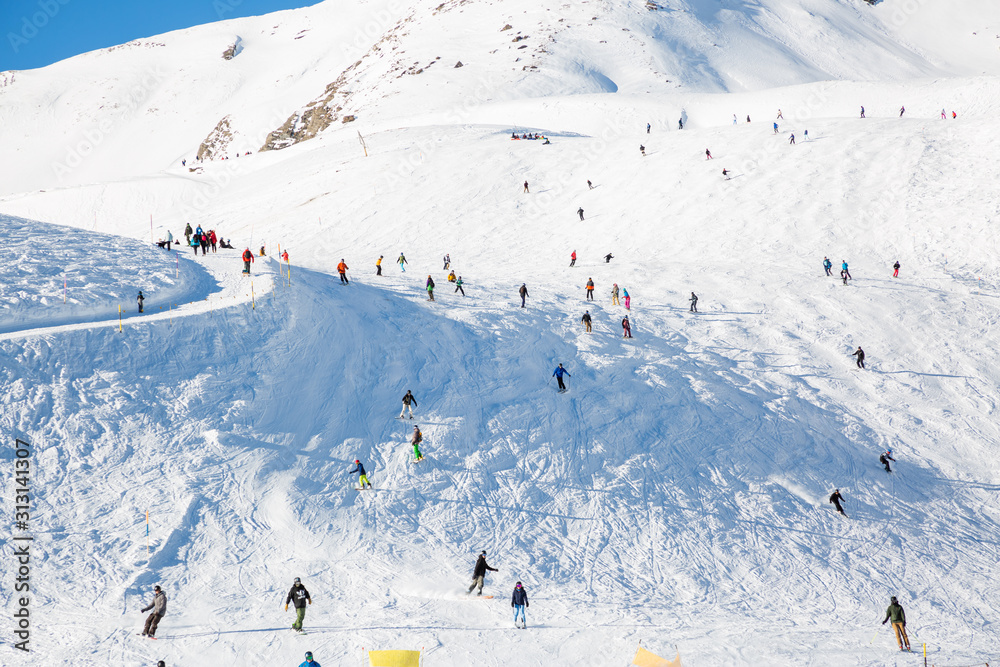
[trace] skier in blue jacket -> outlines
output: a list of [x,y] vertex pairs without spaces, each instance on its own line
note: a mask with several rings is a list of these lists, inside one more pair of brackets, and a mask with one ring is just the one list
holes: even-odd
[[314,660],[313,655],[309,650],[305,654],[305,660],[301,663],[299,667],[321,667],[320,663]]
[[846,279],[853,279],[849,272],[847,260],[842,260],[842,275],[844,275]]
[[372,488],[371,484],[368,480],[364,466],[357,458],[355,461],[355,468],[351,470],[348,474],[359,473],[359,485],[362,490],[366,487]]
[[525,612],[525,608],[530,606],[528,600],[526,592],[519,580],[515,586],[512,596],[511,606],[514,610],[514,617],[515,627],[518,627],[518,615],[520,615],[522,625],[519,627],[526,628]]
[[827,258],[829,257],[824,257],[823,264],[825,271],[827,276],[832,276],[831,270],[832,266],[832,262]]
[[572,376],[564,368],[561,362],[555,370],[553,374],[557,379],[559,391],[563,392],[567,391],[563,381],[563,375]]

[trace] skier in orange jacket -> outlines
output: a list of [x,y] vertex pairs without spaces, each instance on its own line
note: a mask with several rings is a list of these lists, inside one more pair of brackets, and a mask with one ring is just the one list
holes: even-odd
[[339,273],[342,284],[350,284],[346,276],[346,272],[348,268],[346,264],[342,258],[340,262],[337,266],[337,269]]

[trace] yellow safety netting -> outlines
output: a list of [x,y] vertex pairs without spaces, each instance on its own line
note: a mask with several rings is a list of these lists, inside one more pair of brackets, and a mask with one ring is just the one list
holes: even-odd
[[420,651],[400,650],[390,650],[374,651],[369,651],[369,661],[371,667],[419,667],[420,657]]
[[638,667],[682,667],[680,657],[678,652],[676,659],[672,661],[662,658],[640,647],[639,646],[632,664]]

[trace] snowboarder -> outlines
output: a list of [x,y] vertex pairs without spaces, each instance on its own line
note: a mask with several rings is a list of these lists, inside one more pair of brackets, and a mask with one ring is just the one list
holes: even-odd
[[584,210],[580,207],[577,212],[579,216],[579,218],[582,222],[584,219]]
[[905,111],[905,106],[901,106],[899,117],[901,118],[904,115]]
[[423,457],[420,451],[419,446],[422,441],[422,434],[418,426],[415,425],[413,434],[411,440],[411,444],[413,448],[415,458],[415,462],[422,461]]
[[308,591],[302,583],[300,578],[296,577],[290,590],[286,597],[285,608],[286,613],[290,602],[295,607],[296,619],[291,628],[301,633],[306,610],[306,604],[311,605],[311,597]]
[[748,115],[747,114],[746,121],[748,124],[751,123],[751,117]]
[[706,160],[710,160],[713,159],[709,149],[706,148],[705,155],[706,153]]
[[804,140],[807,141],[809,140],[809,134],[807,128],[804,132],[803,137],[804,135]]
[[434,297],[433,292],[435,285],[434,281],[430,275],[428,275],[426,283],[426,289],[428,293],[428,301],[434,301]]
[[860,113],[860,118],[865,118],[865,110],[864,106],[861,106]]
[[722,175],[727,179],[725,180],[730,180],[729,171],[724,167],[722,171]]
[[778,134],[779,130],[778,127],[778,123],[775,121],[773,124],[773,132],[774,134]]
[[626,288],[622,288],[622,294],[624,299],[624,303],[626,310],[630,310],[630,296]]
[[825,271],[827,276],[832,276],[831,270],[832,268],[832,262],[827,258],[829,257],[824,257],[823,264]]
[[613,260],[613,255],[610,253],[609,253],[605,256],[605,260],[606,264],[611,262],[610,261],[612,258]]
[[443,265],[443,270],[448,270],[450,267],[450,253],[446,253],[446,254],[443,259],[444,267]]
[[190,247],[191,235],[193,234],[193,230],[189,222],[188,224],[187,222],[184,233],[186,238],[186,242]]
[[791,133],[790,135],[790,139],[789,141],[790,145],[794,145],[795,143],[795,137],[794,133]]
[[571,268],[575,266],[575,263],[577,258],[577,254],[575,250],[571,253],[571,262],[570,266]]
[[690,307],[689,312],[693,312],[698,313],[697,307],[698,297],[693,291],[689,300],[691,304]]
[[593,300],[594,283],[592,278],[588,278],[587,282],[586,287],[587,300]]
[[907,634],[905,630],[906,625],[905,612],[895,596],[892,596],[890,604],[887,609],[885,618],[882,623],[883,625],[887,622],[891,620],[891,624],[894,631],[898,645],[901,651],[905,650],[909,652],[910,646]]
[[612,305],[620,305],[619,294],[619,288],[617,284],[618,283],[614,283],[611,293],[612,299]]
[[588,333],[592,332],[592,319],[588,309],[582,317],[581,320],[585,325],[585,331]]
[[846,517],[847,516],[842,507],[840,503],[844,501],[844,499],[837,488],[834,492],[830,497],[829,500],[830,503],[834,504],[837,511]]
[[401,412],[398,418],[401,419],[404,417],[404,413],[409,409],[409,418],[413,420],[413,412],[412,407],[417,405],[417,402],[410,389],[408,390],[402,399],[402,406]]
[[523,192],[525,193],[529,193],[529,185],[527,180],[526,180],[523,185]]
[[137,296],[138,313],[143,313],[143,306],[144,298],[142,291],[140,290]]
[[558,389],[560,392],[564,392],[568,390],[567,389],[562,379],[564,375],[571,377],[571,375],[564,368],[561,362],[558,366],[554,371],[553,376],[557,377]]
[[[242,255],[242,259],[244,264],[244,268],[243,273],[246,275],[250,275],[250,267],[251,263],[255,261],[253,253],[247,247]],[[197,253],[197,247],[196,250]]]
[[900,268],[900,264],[897,260],[893,265],[894,272],[893,275],[894,278],[898,277],[898,272]]
[[377,277],[382,275],[382,270],[381,266],[384,255],[380,255],[380,256],[376,262],[376,273]]
[[265,246],[263,245],[260,247],[259,256],[263,257],[266,256]]
[[405,272],[405,264],[408,263],[406,259],[404,254],[401,252],[399,258],[398,257],[397,262],[400,266],[401,270],[401,272]]
[[166,613],[167,603],[167,597],[158,584],[154,588],[154,598],[152,602],[141,610],[141,612],[152,611],[147,618],[142,632],[142,636],[147,636],[151,638],[155,638],[155,633],[159,622]]
[[639,148],[642,156],[645,156],[645,149],[644,145],[640,145],[640,147]]
[[355,459],[355,467],[347,474],[359,473],[359,485],[360,489],[373,488],[367,477],[365,469],[359,459]]
[[516,582],[512,596],[511,605],[514,610],[514,619],[515,627],[518,627],[518,616],[520,615],[522,625],[522,629],[526,627],[525,612],[525,608],[530,606],[528,600],[526,592],[520,581]]
[[891,451],[887,451],[880,455],[879,462],[884,466],[887,473],[892,473],[892,471],[889,462],[890,460],[895,462],[895,458],[892,458]]
[[472,585],[468,589],[467,594],[471,594],[472,590],[478,586],[478,591],[477,596],[481,596],[484,584],[486,571],[491,571],[498,572],[499,569],[490,567],[486,561],[486,552],[484,549],[477,559],[474,568]]
[[683,130],[683,117],[680,117],[678,123],[678,128],[679,130]]
[[623,333],[623,338],[632,338],[630,321],[627,314],[622,321]]
[[463,285],[463,281],[461,276],[458,276],[456,280],[456,286],[455,291],[456,293],[460,292],[464,298],[466,296],[464,292]]
[[842,270],[845,274],[847,279],[853,279],[849,272],[848,264],[846,260],[842,260]]
[[528,291],[525,283],[523,283],[519,290],[519,294],[522,300],[521,308],[525,308],[525,300],[528,295]]
[[588,186],[589,187],[587,188],[592,190],[594,186],[593,185],[592,183],[588,178],[587,182]]
[[349,284],[346,274],[348,268],[343,258],[342,258],[340,262],[338,263],[337,268],[342,284]]
[[865,357],[865,353],[860,346],[859,346],[855,352],[853,352],[851,356],[856,356],[856,363],[857,367],[861,369],[865,369],[865,362],[864,364]]
[[305,654],[305,659],[303,663],[301,663],[299,667],[321,667],[320,663],[314,660],[312,652],[308,651]]
[[783,115],[781,110],[779,107],[776,118],[779,119],[783,119]]
[[649,134],[650,134],[651,127],[650,123],[647,123],[646,130],[648,135]]

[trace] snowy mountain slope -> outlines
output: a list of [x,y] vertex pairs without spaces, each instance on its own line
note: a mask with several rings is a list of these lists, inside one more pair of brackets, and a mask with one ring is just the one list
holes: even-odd
[[[650,12],[643,3],[546,3],[424,2],[405,7],[393,2],[334,3],[187,29],[72,58],[42,70],[3,73],[0,89],[1,160],[30,166],[4,178],[3,193],[104,182],[154,173],[194,158],[206,141],[216,157],[259,150],[270,133],[294,125],[311,103],[328,110],[336,127],[345,115],[355,115],[362,133],[405,125],[416,109],[450,119],[472,105],[566,94],[751,91],[829,79],[899,81],[918,76],[998,74],[997,51],[989,36],[1000,21],[994,2],[966,0],[947,14],[947,37],[929,27],[944,22],[935,3],[867,5],[859,0],[763,0],[719,5],[715,0],[676,0]],[[235,58],[223,58],[238,41],[240,48]]]

